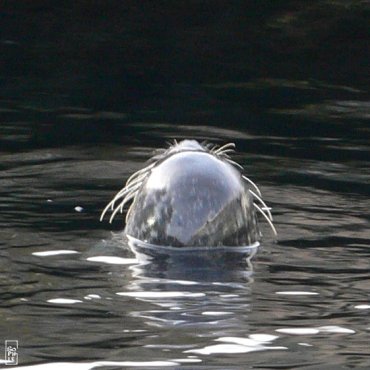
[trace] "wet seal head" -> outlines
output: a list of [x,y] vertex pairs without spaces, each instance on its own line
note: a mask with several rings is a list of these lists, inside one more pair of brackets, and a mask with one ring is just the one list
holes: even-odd
[[230,247],[251,245],[257,242],[261,235],[258,227],[257,212],[268,222],[272,230],[276,234],[270,209],[262,199],[260,190],[250,179],[243,174],[243,168],[230,158],[230,153],[234,152],[235,144],[231,143],[221,146],[198,142],[194,140],[184,140],[179,143],[176,141],[166,149],[157,150],[147,166],[133,174],[127,181],[125,187],[121,189],[103,211],[101,217],[101,221],[108,211],[112,211],[110,223],[118,213],[122,213],[125,205],[132,200],[132,203],[126,214],[125,234],[138,240],[152,245],[178,247]]

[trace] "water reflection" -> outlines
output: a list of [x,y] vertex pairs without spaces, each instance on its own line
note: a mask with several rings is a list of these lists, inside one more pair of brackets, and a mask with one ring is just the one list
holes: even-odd
[[[143,244],[131,238],[128,244],[135,253],[139,263],[131,265],[132,278],[121,292],[116,292],[118,296],[131,298],[146,303],[142,309],[131,312],[131,316],[143,318],[147,325],[161,327],[209,327],[219,331],[228,328],[236,328],[241,325],[245,325],[250,307],[249,303],[253,282],[253,267],[251,260],[257,249],[257,245],[245,248],[243,254],[239,251],[233,252],[222,249],[215,251],[202,248],[193,248],[187,251],[172,251],[168,249],[164,252],[157,253],[149,248],[149,254],[143,254]],[[241,310],[244,314],[240,315]]]

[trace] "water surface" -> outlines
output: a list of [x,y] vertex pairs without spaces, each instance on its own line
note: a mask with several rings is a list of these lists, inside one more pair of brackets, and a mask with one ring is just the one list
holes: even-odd
[[[0,340],[15,339],[19,341],[19,364],[34,369],[151,368],[173,367],[206,368],[253,368],[276,369],[297,367],[315,369],[369,368],[370,301],[369,242],[369,130],[365,120],[368,115],[368,105],[358,91],[343,91],[342,87],[311,87],[325,92],[314,100],[301,92],[300,99],[291,100],[298,88],[293,81],[277,93],[269,85],[263,96],[261,87],[233,85],[205,87],[212,99],[193,107],[180,119],[179,111],[157,102],[143,110],[134,112],[97,112],[85,107],[68,106],[48,108],[17,102],[2,101],[0,184],[1,215],[0,220]],[[259,185],[265,199],[272,207],[278,238],[274,239],[268,226],[261,220],[264,238],[251,263],[178,264],[169,262],[140,264],[122,237],[123,220],[99,223],[100,211],[131,174],[143,166],[153,151],[172,138],[206,139],[217,143],[236,142],[238,151],[234,158],[245,167],[246,174]],[[246,99],[254,92],[262,99],[259,106]],[[331,99],[330,89],[334,90],[342,99]],[[267,93],[281,100],[266,99]],[[213,99],[221,99],[217,107]]]

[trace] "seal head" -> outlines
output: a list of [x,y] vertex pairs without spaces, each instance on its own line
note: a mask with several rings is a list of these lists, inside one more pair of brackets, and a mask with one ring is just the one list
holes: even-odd
[[[259,189],[236,168],[237,164],[230,159],[228,153],[233,150],[234,144],[227,144],[222,147],[212,147],[208,144],[201,144],[193,140],[185,140],[165,150],[159,151],[147,168],[137,172],[127,182],[125,188],[121,190],[103,212],[102,217],[110,207],[113,211],[111,221],[117,212],[121,211],[128,198],[135,198],[127,214],[125,232],[129,236],[154,245],[181,247],[243,246],[252,244],[259,240],[260,236],[256,214],[256,210],[261,210],[264,216],[271,222],[269,209],[258,195]],[[115,203],[123,198],[122,202],[115,209]],[[261,207],[254,203],[256,199],[261,202]]]

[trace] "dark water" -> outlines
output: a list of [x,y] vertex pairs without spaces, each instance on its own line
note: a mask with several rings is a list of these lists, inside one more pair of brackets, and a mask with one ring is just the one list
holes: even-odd
[[[264,86],[246,85],[207,86],[203,89],[209,94],[188,102],[187,110],[177,100],[153,102],[144,109],[130,112],[103,112],[73,105],[46,106],[47,97],[25,102],[1,101],[0,224],[0,340],[19,340],[19,364],[34,369],[150,368],[179,367],[198,368],[327,369],[370,368],[370,305],[369,156],[369,106],[361,92],[345,86],[324,86],[286,81],[267,82]],[[153,149],[163,146],[169,138],[207,139],[219,143],[236,142],[238,151],[235,159],[244,166],[248,175],[259,185],[266,200],[272,207],[279,240],[275,242],[267,224],[261,220],[264,238],[251,263],[194,265],[170,263],[140,264],[120,236],[124,222],[99,223],[100,212],[130,174],[142,167]]]

